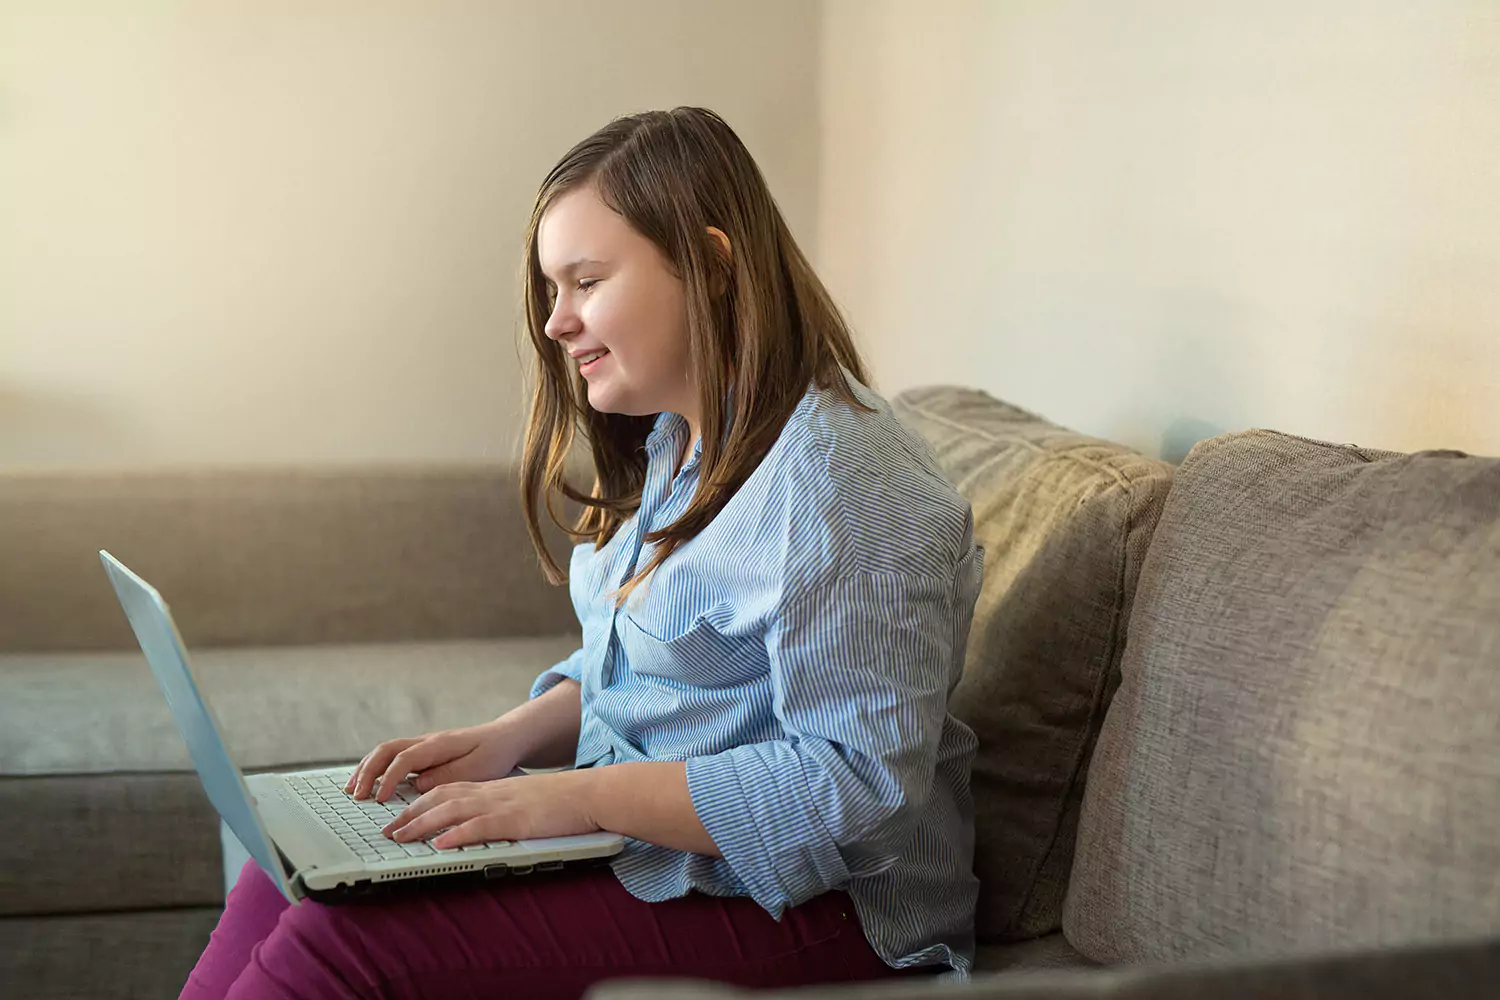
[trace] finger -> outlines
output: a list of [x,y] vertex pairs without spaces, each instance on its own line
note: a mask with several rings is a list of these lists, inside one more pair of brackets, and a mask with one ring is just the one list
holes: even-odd
[[464,773],[467,763],[472,763],[473,753],[469,753],[452,761],[420,771],[413,779],[412,783],[418,791],[424,793],[453,782],[471,781],[477,776]]
[[378,747],[365,756],[360,762],[351,780],[350,785],[346,787],[346,791],[353,797],[357,798],[361,797],[360,782],[365,779],[369,772],[370,765],[374,756],[378,749]]
[[456,825],[429,841],[430,845],[436,849],[445,849],[492,840],[505,839],[501,833],[499,823],[503,818],[490,811]]
[[367,768],[370,761],[375,751],[368,753],[356,764],[344,789],[347,794],[353,795],[357,787],[358,782],[361,775]]
[[439,736],[420,738],[408,741],[383,769],[375,783],[379,787],[373,798],[378,802],[384,803],[393,796],[396,788],[407,775],[444,759],[448,752],[448,741]]
[[362,760],[357,774],[355,778],[354,786],[350,793],[353,798],[362,799],[368,797],[376,772],[375,768],[377,761],[381,759],[381,753],[386,744],[381,744],[374,749]]
[[455,785],[449,785],[420,797],[389,822],[381,831],[390,838],[394,832],[420,815],[466,791]]
[[361,769],[368,758],[368,754],[358,762],[353,769],[349,778],[344,787],[345,794],[351,794],[355,787]]
[[452,799],[428,810],[394,832],[391,838],[398,842],[406,842],[427,837],[446,827],[460,824],[474,817],[482,808],[482,803],[472,797]]
[[369,796],[376,781],[394,757],[417,741],[416,739],[400,739],[383,742],[371,752],[361,769],[361,774],[352,796],[356,799],[362,799]]

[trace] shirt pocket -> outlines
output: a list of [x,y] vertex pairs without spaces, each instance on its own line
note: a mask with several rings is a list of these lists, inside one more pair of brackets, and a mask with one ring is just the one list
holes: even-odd
[[685,629],[676,634],[657,634],[660,625],[651,630],[630,613],[622,610],[617,619],[619,642],[632,672],[685,686],[713,688],[736,687],[764,677],[770,668],[763,635],[725,636],[701,615],[690,621]]

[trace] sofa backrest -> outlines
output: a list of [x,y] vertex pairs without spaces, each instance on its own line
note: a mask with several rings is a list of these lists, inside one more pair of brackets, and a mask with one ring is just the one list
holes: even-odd
[[985,549],[984,579],[971,629],[964,676],[949,705],[953,714],[976,732],[979,742],[972,780],[976,825],[975,870],[980,880],[977,932],[981,944],[1032,938],[1058,928],[1089,757],[1117,672],[1122,638],[1142,558],[1170,486],[1173,468],[1119,446],[1077,434],[972,389],[937,387],[910,391],[893,401],[897,415],[929,441],[943,470],[973,507],[976,539]]
[[1396,455],[1252,430],[1199,443],[1181,465],[1140,577],[1121,675],[1091,767],[1064,926],[1071,943],[1095,962],[1164,961],[1390,945],[1500,934],[1500,461],[1443,452]]
[[134,639],[103,572],[97,550],[107,549],[157,587],[172,606],[189,645],[222,647],[549,634],[577,630],[565,588],[547,586],[521,519],[515,473],[500,467],[172,469],[118,474],[84,471],[0,475],[0,652],[134,648]]

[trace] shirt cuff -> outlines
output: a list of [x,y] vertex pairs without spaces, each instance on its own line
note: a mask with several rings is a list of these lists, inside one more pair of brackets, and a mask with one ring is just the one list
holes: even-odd
[[794,906],[848,883],[849,873],[840,852],[812,807],[799,755],[788,741],[773,741],[734,748],[714,755],[687,758],[686,772],[689,795],[700,820],[729,865],[750,891],[751,897],[779,921],[786,906]]
[[533,683],[528,698],[534,699],[548,690],[567,677],[582,684],[582,671],[583,651],[581,648],[565,660],[542,672]]

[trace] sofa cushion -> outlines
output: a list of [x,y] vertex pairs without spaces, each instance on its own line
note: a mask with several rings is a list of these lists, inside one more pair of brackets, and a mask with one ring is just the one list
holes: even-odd
[[1092,766],[1064,925],[1071,942],[1095,962],[1160,961],[1397,944],[1500,933],[1500,541],[1500,461],[1443,452],[1402,456],[1254,431],[1201,442],[1183,463],[1142,572],[1122,673]]
[[[217,817],[207,802],[160,691],[139,653],[0,655],[0,680],[9,694],[0,708],[0,815],[36,817],[38,821],[15,824],[0,849],[0,867],[8,873],[0,913],[43,913],[211,903],[222,898]],[[521,639],[194,651],[194,673],[242,770],[276,769],[356,760],[383,739],[486,721],[525,701],[535,675],[577,649],[577,635]]]
[[1060,930],[1041,937],[1010,943],[981,945],[977,947],[974,968],[975,975],[987,975],[995,973],[1066,969],[1087,969],[1097,967],[1073,948]]
[[980,739],[972,776],[976,829],[975,871],[981,882],[976,929],[981,944],[1033,938],[1057,930],[1069,872],[1078,811],[1092,745],[1110,694],[1140,562],[1171,483],[1172,467],[1113,444],[1073,433],[974,390],[940,387],[909,391],[895,400],[896,413],[929,441],[943,470],[973,506],[976,539],[985,549],[984,579],[971,630],[964,676],[949,707]]
[[0,896],[0,916],[47,915],[222,904],[223,892],[217,815],[194,773],[128,773],[0,778],[0,808],[4,815],[32,817],[0,845],[0,865],[6,873],[5,890]]
[[221,906],[149,912],[0,919],[0,980],[6,996],[28,1000],[99,1000],[173,997],[181,991],[219,919]]
[[[220,647],[479,638],[553,634],[577,628],[565,588],[546,587],[524,526],[514,471],[501,466],[217,468],[120,472],[98,470],[8,472],[0,483],[0,651],[134,649],[135,643],[96,554],[106,548],[157,587],[172,602],[189,645]],[[554,552],[565,551],[555,531]]]

